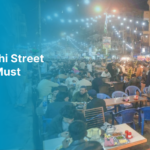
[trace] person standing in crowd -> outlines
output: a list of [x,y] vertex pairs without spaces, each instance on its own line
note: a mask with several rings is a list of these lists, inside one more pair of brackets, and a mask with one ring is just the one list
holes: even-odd
[[87,90],[85,86],[81,86],[80,91],[76,92],[73,97],[72,100],[72,102],[88,102],[88,97]]
[[69,145],[70,142],[67,137],[62,143],[63,147],[61,150],[101,150],[103,149],[100,143],[96,141],[85,141],[84,139],[87,135],[87,128],[86,124],[82,121],[78,121],[78,120],[70,124],[69,129],[69,134],[71,139],[72,137],[73,142]]
[[99,107],[103,107],[104,112],[108,111],[107,110],[105,102],[103,99],[98,99],[97,96],[97,92],[96,91],[92,89],[93,90],[89,90],[88,93],[90,101],[87,105],[87,109],[91,109]]
[[128,74],[127,73],[125,69],[125,67],[123,63],[121,63],[120,67],[124,75]]
[[141,87],[140,82],[140,80],[135,76],[137,75],[132,74],[132,76],[130,77],[132,77],[129,82],[129,84],[128,82],[129,86],[137,86],[139,89]]
[[67,86],[69,90],[72,86],[76,86],[76,83],[79,81],[77,77],[75,77],[73,72],[71,72],[70,71],[69,76],[66,80],[65,83]]
[[143,69],[141,65],[142,64],[138,64],[137,73],[136,71],[136,76],[140,81],[142,79],[142,75]]
[[108,71],[111,75],[112,77],[113,75],[112,76],[113,68],[114,64],[115,66],[115,62],[111,62],[113,63],[109,63],[106,68],[107,70],[108,68]]
[[107,65],[106,60],[104,58],[101,63],[102,68],[103,67],[106,67]]
[[85,75],[85,71],[82,69],[80,69],[80,73],[78,75],[81,77]]
[[104,82],[103,82],[100,74],[98,73],[96,73],[95,76],[95,78],[92,82],[92,87],[95,91],[96,90],[97,93],[99,93],[99,89],[102,85],[103,87]]
[[73,70],[75,74],[79,74],[79,71],[76,65],[74,65],[72,69]]
[[111,78],[111,75],[108,71],[108,69],[104,69],[106,70],[102,72],[101,77],[107,78]]
[[133,69],[131,65],[131,63],[128,67],[128,74],[127,72],[128,76],[129,81],[130,80],[133,73]]
[[44,96],[49,96],[47,95],[51,94],[51,89],[54,87],[58,87],[59,86],[58,83],[55,83],[51,81],[51,76],[47,76],[47,78],[40,81],[37,87],[37,89],[39,93],[39,99],[41,99],[42,100]]
[[150,67],[149,69],[146,81],[146,87],[149,87],[150,85]]
[[112,65],[112,70],[110,74],[111,74],[111,81],[112,81],[116,80],[117,74],[117,70],[115,65]]
[[90,72],[87,72],[87,80],[91,82],[92,82],[94,78],[92,77]]
[[85,67],[86,65],[84,61],[81,61],[80,66],[81,69],[85,70]]
[[90,72],[92,72],[92,65],[90,61],[89,61],[87,65],[87,70]]
[[81,86],[92,86],[92,83],[86,79],[86,78],[85,74],[84,76],[82,76],[80,81],[77,82],[76,87],[76,91],[79,91]]
[[61,108],[60,115],[56,116],[52,121],[48,127],[48,132],[47,139],[49,139],[61,137],[66,137],[64,138],[68,137],[69,134],[68,129],[69,125],[75,120],[78,120],[85,121],[84,115],[76,110],[75,106],[72,104],[70,105],[65,105],[62,109]]

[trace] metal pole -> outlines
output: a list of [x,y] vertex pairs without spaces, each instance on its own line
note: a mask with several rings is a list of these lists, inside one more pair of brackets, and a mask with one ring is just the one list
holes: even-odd
[[[125,43],[123,42],[124,44],[123,45],[123,55],[125,52]],[[125,37],[124,39],[124,32],[123,30],[123,40],[124,41]]]
[[[41,0],[39,0],[39,53],[41,56]],[[41,76],[40,63],[38,63],[38,66],[39,78],[41,81]]]

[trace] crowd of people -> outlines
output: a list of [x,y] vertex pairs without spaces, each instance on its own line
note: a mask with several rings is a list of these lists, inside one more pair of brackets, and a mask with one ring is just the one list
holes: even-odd
[[[69,136],[74,140],[70,146],[65,138],[63,142],[63,150],[81,149],[87,150],[91,148],[94,150],[102,149],[101,145],[96,142],[86,142],[83,140],[86,135],[86,127],[84,115],[76,109],[76,106],[71,102],[77,102],[86,103],[86,109],[90,109],[99,107],[103,107],[105,113],[107,109],[104,99],[97,99],[97,93],[99,93],[99,89],[108,81],[114,81],[127,83],[126,86],[134,85],[138,87],[142,90],[145,86],[150,87],[150,67],[149,63],[145,62],[138,62],[137,60],[126,62],[116,61],[108,62],[105,60],[63,60],[59,61],[54,61],[44,62],[47,64],[41,66],[42,77],[43,79],[38,83],[37,88],[39,95],[37,102],[37,114],[46,117],[44,118],[49,118],[53,119],[47,129],[47,134],[46,139],[50,139],[54,138],[63,137],[67,138]],[[45,102],[48,102],[45,111],[43,108]]]

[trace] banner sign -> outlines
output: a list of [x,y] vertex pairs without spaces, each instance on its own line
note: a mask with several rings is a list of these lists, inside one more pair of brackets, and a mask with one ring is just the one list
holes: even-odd
[[103,49],[110,50],[111,48],[111,37],[103,37]]

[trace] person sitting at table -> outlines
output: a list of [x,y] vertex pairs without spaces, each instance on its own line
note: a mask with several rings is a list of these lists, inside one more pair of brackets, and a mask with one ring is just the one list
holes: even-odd
[[71,137],[73,141],[69,146],[70,140],[69,141],[67,137],[62,143],[63,147],[61,150],[102,150],[102,147],[100,143],[96,141],[85,141],[84,138],[85,137],[87,136],[87,131],[86,124],[82,121],[74,121],[74,122],[70,124],[69,129],[69,133],[70,139]]
[[130,77],[132,77],[129,82],[128,85],[131,86],[137,86],[139,89],[141,87],[140,82],[140,81],[136,76],[135,74],[131,74],[133,75]]
[[56,101],[55,99],[54,103],[50,103],[48,106],[45,116],[47,118],[53,118],[57,116],[62,108],[66,105],[71,104],[69,101],[69,94],[66,92],[59,92],[56,97]]
[[108,69],[104,69],[106,70],[102,72],[101,77],[107,78],[111,78],[111,75],[108,71]]
[[77,111],[75,106],[72,104],[68,105],[66,105],[61,109],[60,114],[61,115],[56,116],[52,121],[48,127],[48,135],[47,139],[49,139],[61,137],[68,137],[68,128],[71,123],[75,120],[80,120],[85,121],[85,119],[83,113],[81,113]]
[[85,75],[81,77],[82,79],[81,80],[77,82],[76,87],[76,91],[75,89],[76,92],[79,91],[81,86],[92,86],[91,82],[87,80],[86,76]]
[[97,96],[97,92],[96,91],[92,89],[93,90],[89,90],[88,93],[90,101],[87,105],[87,109],[91,109],[99,107],[103,107],[104,112],[108,111],[107,110],[105,102],[103,99],[98,99]]
[[38,85],[37,89],[39,93],[39,99],[42,100],[44,96],[49,96],[47,95],[51,94],[51,89],[54,87],[58,87],[59,85],[58,84],[51,81],[51,76],[50,75],[46,77],[46,79],[41,80]]
[[75,77],[73,72],[71,72],[70,71],[69,76],[66,80],[65,83],[67,86],[69,90],[72,86],[75,86],[78,81],[79,81],[77,77]]
[[73,97],[72,100],[72,102],[87,102],[88,100],[88,96],[86,86],[81,86],[80,89],[80,91],[76,92]]
[[95,91],[96,90],[97,93],[99,93],[99,89],[102,85],[103,87],[104,82],[102,80],[100,73],[96,73],[95,76],[94,80],[92,82],[92,87]]

